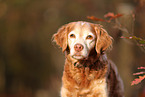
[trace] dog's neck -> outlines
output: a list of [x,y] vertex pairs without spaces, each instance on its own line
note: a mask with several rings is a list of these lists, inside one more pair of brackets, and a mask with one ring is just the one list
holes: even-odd
[[89,53],[91,54],[87,57],[89,58],[86,58],[79,60],[73,58],[68,54],[64,55],[66,56],[66,60],[74,66],[72,67],[79,68],[86,68],[86,67],[90,69],[93,69],[91,68],[98,70],[96,69],[100,69],[103,65],[101,64],[106,64],[107,62],[107,58],[105,53],[99,54],[98,54],[93,50]]

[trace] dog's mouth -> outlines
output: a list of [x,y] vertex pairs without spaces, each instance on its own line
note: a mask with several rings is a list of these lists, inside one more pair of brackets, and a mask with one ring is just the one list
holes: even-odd
[[77,59],[82,59],[83,57],[84,56],[80,53],[75,53],[72,57],[72,58]]
[[83,59],[83,56],[81,55],[73,55],[72,58],[77,59]]
[[76,54],[72,55],[72,58],[79,60],[84,59],[86,57],[80,53],[74,53]]

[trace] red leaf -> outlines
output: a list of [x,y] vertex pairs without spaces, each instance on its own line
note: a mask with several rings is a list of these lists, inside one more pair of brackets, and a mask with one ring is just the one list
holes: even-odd
[[93,20],[97,21],[101,21],[106,22],[106,20],[102,19],[92,16],[87,16],[87,18]]
[[111,17],[111,18],[115,16],[114,13],[110,12],[104,15],[105,18]]
[[121,36],[120,38],[132,39],[132,37],[127,37]]
[[143,46],[141,47],[145,46],[145,44],[137,44],[139,46]]
[[145,67],[139,67],[136,69],[145,69]]
[[133,73],[133,75],[136,75],[145,74],[145,72],[140,72],[136,73]]
[[113,19],[123,16],[123,14],[117,14],[115,15],[114,13],[110,12],[106,14],[103,16],[106,18],[108,18],[112,19],[115,18]]
[[145,78],[145,74],[144,76],[139,76],[139,78],[136,78],[133,82],[132,80],[131,85],[134,85],[139,83]]
[[114,18],[118,18],[124,15],[122,14],[116,14]]

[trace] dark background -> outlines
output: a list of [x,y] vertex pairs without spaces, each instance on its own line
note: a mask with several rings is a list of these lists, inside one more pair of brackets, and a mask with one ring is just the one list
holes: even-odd
[[[138,72],[137,67],[141,66],[145,66],[145,55],[135,42],[130,40],[125,39],[121,39],[120,36],[128,36],[128,34],[121,31],[113,27],[111,24],[99,22],[95,22],[86,18],[88,16],[95,16],[100,18],[104,18],[103,15],[109,12],[120,13],[124,15],[119,18],[120,23],[126,27],[128,31],[132,33],[134,29],[134,34],[138,37],[145,38],[145,0],[0,0],[0,97],[59,97],[59,93],[61,85],[61,78],[63,70],[64,62],[64,55],[55,43],[52,42],[52,35],[57,32],[58,28],[67,23],[74,21],[88,21],[96,23],[101,23],[108,32],[114,39],[113,50],[109,54],[109,58],[114,61],[117,66],[121,76],[124,82],[125,89],[125,93],[126,97],[145,97],[145,81],[143,81],[139,84],[131,87],[131,81],[138,76],[131,75],[135,72]],[[132,13],[135,13],[135,23],[132,18],[132,17]]]

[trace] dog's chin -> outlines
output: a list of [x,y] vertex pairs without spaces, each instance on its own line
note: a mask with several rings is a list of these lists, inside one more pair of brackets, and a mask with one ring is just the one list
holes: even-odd
[[86,57],[82,55],[72,55],[71,57],[77,60],[82,60],[86,59]]
[[83,56],[74,56],[76,55],[73,56],[71,57],[77,60],[80,60],[84,58]]

